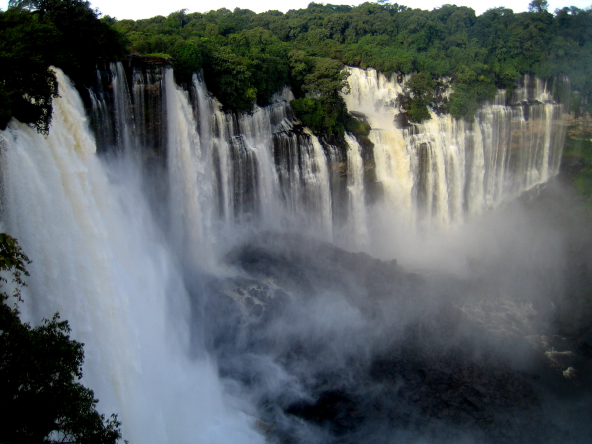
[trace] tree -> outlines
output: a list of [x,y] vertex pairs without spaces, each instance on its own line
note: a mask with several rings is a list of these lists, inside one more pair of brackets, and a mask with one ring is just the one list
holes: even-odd
[[[433,79],[450,77],[454,91],[446,108],[438,107],[439,111],[449,110],[457,118],[468,118],[481,101],[493,97],[496,87],[511,91],[526,72],[546,77],[567,73],[573,89],[587,96],[592,90],[590,52],[592,37],[592,12],[573,7],[560,9],[555,15],[549,13],[547,0],[535,0],[530,2],[530,12],[517,13],[505,8],[491,9],[477,17],[471,8],[448,5],[429,11],[408,8],[397,4],[367,2],[355,7],[312,3],[305,9],[291,10],[284,14],[276,10],[256,15],[253,11],[220,9],[203,14],[171,14],[168,19],[162,16],[146,20],[116,22],[114,26],[126,34],[134,50],[141,53],[163,52],[173,55],[176,72],[181,68],[188,74],[203,67],[207,85],[228,110],[248,112],[254,103],[265,105],[274,93],[281,90],[286,82],[286,61],[288,65],[288,82],[297,100],[296,113],[302,120],[322,124],[324,134],[338,134],[342,117],[340,100],[334,96],[317,93],[336,82],[332,73],[324,68],[322,60],[365,68],[372,67],[388,75],[422,73]],[[421,121],[428,117],[429,95],[415,95],[404,104],[410,121]],[[67,0],[28,0],[32,5]],[[178,42],[193,42],[189,50]],[[432,93],[432,102],[442,96]]]
[[245,30],[228,37],[227,41],[233,52],[247,60],[247,67],[251,76],[252,87],[256,90],[257,105],[267,105],[274,93],[281,91],[288,82],[289,70],[286,45],[269,31],[262,28],[255,28],[250,30]]
[[8,8],[10,9],[17,8],[27,9],[32,10],[38,8],[38,6],[41,0],[9,0],[8,4]]
[[422,72],[414,73],[406,85],[411,93],[412,98],[409,105],[408,112],[408,119],[413,122],[419,123],[423,121],[431,118],[428,107],[433,100],[433,90],[434,84],[429,74]]
[[229,47],[222,47],[215,45],[207,45],[206,62],[204,66],[204,74],[205,80],[210,90],[215,96],[221,100],[223,106],[226,111],[252,112],[257,96],[257,90],[252,85],[251,73],[248,68],[248,60],[235,54]]
[[96,411],[97,400],[92,391],[78,382],[82,376],[83,344],[69,338],[70,329],[67,321],[61,321],[58,314],[36,327],[21,322],[17,304],[21,301],[20,288],[25,285],[22,275],[27,276],[26,265],[31,262],[22,251],[15,239],[0,232],[0,271],[12,274],[12,283],[15,287],[10,296],[3,287],[9,281],[0,275],[0,366],[0,403],[3,407],[3,413],[0,417],[0,442],[8,444],[59,443],[67,442],[85,444],[114,444],[121,438],[120,423],[114,414],[108,419]]
[[12,117],[35,127],[39,132],[47,134],[51,119],[52,101],[58,92],[57,80],[54,73],[49,68],[54,46],[58,38],[56,30],[52,27],[38,22],[31,14],[10,10],[0,14],[0,64],[3,68],[0,72],[0,130],[4,130]]
[[174,59],[173,63],[175,76],[177,83],[189,83],[194,72],[198,72],[202,65],[203,59],[200,48],[193,41],[187,40],[185,41],[180,41],[171,49],[171,54]]
[[79,0],[10,0],[8,12],[0,12],[0,64],[3,68],[0,72],[0,129],[5,129],[8,122],[13,117],[22,122],[31,125],[44,134],[48,133],[51,120],[52,101],[57,95],[57,81],[50,65],[59,67],[80,86],[88,86],[95,76],[97,62],[115,60],[124,53],[124,38],[110,26],[108,22],[99,20],[99,12],[90,8],[90,3]]
[[530,12],[546,12],[548,9],[548,2],[545,0],[532,0],[529,4],[529,8],[528,8]]
[[[340,62],[325,58],[313,58],[308,60],[299,53],[292,53],[291,58],[291,66],[293,73],[292,78],[302,78],[302,91],[307,93],[308,97],[294,100],[292,105],[296,114],[301,121],[315,132],[330,137],[343,137],[348,111],[340,92],[348,92],[349,88],[347,81],[348,73],[342,70],[343,66]],[[306,69],[310,70],[308,74],[304,75]]]
[[52,64],[59,67],[77,84],[87,86],[94,80],[96,73],[97,62],[104,62],[113,61],[121,57],[125,51],[124,39],[120,34],[99,18],[101,14],[97,9],[93,9],[88,1],[76,0],[39,0],[35,14],[39,16],[39,21],[55,27],[58,31],[59,39]]

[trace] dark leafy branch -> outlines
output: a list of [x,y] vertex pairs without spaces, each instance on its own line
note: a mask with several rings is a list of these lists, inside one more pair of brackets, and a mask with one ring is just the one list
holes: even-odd
[[[83,344],[69,338],[70,328],[67,321],[61,321],[58,314],[35,328],[21,321],[17,304],[20,300],[20,287],[25,285],[23,277],[28,275],[26,267],[30,262],[14,238],[0,232],[0,269],[2,273],[0,291],[0,403],[3,407],[3,413],[0,417],[0,442],[9,444],[58,443],[63,442],[97,444],[114,444],[121,438],[120,423],[114,414],[109,419],[96,411],[97,400],[93,392],[78,382],[82,375],[82,366],[84,358]],[[4,287],[8,282],[5,274],[11,274],[16,288],[9,296]]]
[[2,68],[0,75],[0,129],[4,129],[11,117],[35,127],[42,133],[48,133],[51,120],[52,101],[58,94],[56,77],[49,66],[55,66],[64,70],[79,86],[88,85],[95,74],[96,64],[102,61],[116,60],[125,53],[125,44],[123,36],[112,28],[108,21],[100,20],[98,11],[91,8],[89,2],[78,0],[11,0],[7,12],[0,12],[0,60]]

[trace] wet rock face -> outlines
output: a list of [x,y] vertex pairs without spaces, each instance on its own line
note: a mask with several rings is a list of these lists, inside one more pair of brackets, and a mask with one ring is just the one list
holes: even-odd
[[[295,443],[385,443],[397,439],[403,442],[533,443],[582,442],[575,432],[555,426],[541,403],[541,381],[536,369],[550,368],[549,358],[540,353],[539,367],[517,366],[490,338],[489,326],[462,309],[467,297],[458,295],[473,286],[454,277],[422,275],[408,272],[394,261],[380,261],[366,254],[346,252],[332,245],[301,237],[268,233],[228,253],[227,264],[236,272],[232,277],[211,279],[206,293],[211,295],[203,311],[208,314],[204,331],[211,331],[210,347],[218,360],[222,376],[235,381],[259,409],[253,413],[270,442]],[[544,377],[563,378],[562,373],[551,369]],[[525,339],[520,349],[526,349],[529,340]],[[559,363],[566,356],[553,355]],[[585,349],[587,342],[582,340],[578,343]]]

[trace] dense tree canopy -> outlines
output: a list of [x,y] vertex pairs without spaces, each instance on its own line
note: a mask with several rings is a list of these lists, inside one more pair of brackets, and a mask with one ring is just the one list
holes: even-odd
[[[347,110],[344,101],[340,93],[348,90],[347,74],[342,71],[342,65],[338,61],[325,58],[309,58],[301,53],[291,54],[292,68],[295,77],[300,77],[296,81],[298,89],[306,93],[307,97],[294,100],[292,104],[296,115],[301,119],[303,123],[317,133],[324,133],[331,137],[343,137],[347,116]],[[300,63],[300,67],[293,65]]]
[[60,321],[58,314],[36,327],[21,322],[16,304],[20,301],[20,287],[24,285],[23,275],[28,275],[25,267],[29,260],[12,237],[0,232],[0,271],[12,274],[12,282],[15,286],[14,292],[8,294],[4,287],[8,282],[4,275],[0,278],[0,346],[0,403],[3,407],[3,413],[0,417],[0,442],[7,444],[30,444],[63,442],[93,444],[114,444],[121,438],[120,423],[114,415],[107,419],[96,411],[97,402],[92,391],[77,382],[82,376],[83,344],[69,338],[70,329],[66,321]]
[[38,22],[32,15],[16,13],[10,11],[0,15],[0,63],[3,68],[0,73],[0,129],[4,129],[12,116],[23,122],[30,123],[37,127],[41,132],[48,132],[51,117],[51,107],[52,99],[57,93],[57,81],[53,72],[48,69],[56,35],[55,28]]
[[[296,110],[303,120],[328,133],[339,133],[340,117],[323,115],[339,103],[325,109],[313,92],[303,87],[305,78],[324,66],[319,59],[338,61],[342,64],[373,68],[386,73],[419,73],[414,82],[425,87],[420,94],[414,94],[407,108],[409,120],[420,121],[430,117],[426,107],[433,98],[426,88],[440,76],[452,77],[454,91],[446,108],[456,117],[471,116],[478,103],[493,96],[497,87],[512,90],[522,75],[532,73],[544,77],[565,74],[569,76],[575,89],[585,96],[592,91],[592,11],[566,7],[552,14],[547,11],[547,2],[534,0],[528,12],[515,14],[511,9],[494,8],[477,17],[471,8],[448,5],[428,11],[387,3],[365,3],[356,7],[351,6],[311,3],[308,8],[286,12],[270,11],[259,14],[238,8],[233,11],[224,8],[204,13],[174,12],[167,17],[159,16],[144,20],[120,20],[113,25],[129,39],[131,50],[142,54],[170,53],[177,63],[185,63],[178,49],[190,41],[200,56],[195,58],[193,69],[203,68],[209,85],[226,108],[244,111],[255,103],[264,104],[273,92],[286,84],[291,85],[297,97]],[[328,74],[327,82],[336,74]],[[417,85],[409,87],[418,91]]]
[[126,52],[122,36],[111,28],[108,20],[100,20],[98,12],[90,7],[90,2],[78,0],[10,0],[8,12],[0,12],[0,61],[3,68],[0,72],[0,129],[4,129],[12,116],[23,122],[35,126],[40,132],[47,133],[51,119],[52,100],[57,94],[57,83],[54,73],[48,68],[53,65],[61,68],[80,86],[88,84],[90,79],[94,77],[97,63],[109,60],[116,60]]

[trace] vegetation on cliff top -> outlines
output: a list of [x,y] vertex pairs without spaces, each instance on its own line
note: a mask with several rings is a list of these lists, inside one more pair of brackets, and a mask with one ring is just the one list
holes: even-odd
[[589,216],[592,216],[592,121],[590,121],[589,116],[580,116],[580,118],[572,120],[571,124],[568,128],[565,142],[562,167],[584,200],[585,204],[585,209]]
[[51,118],[52,100],[58,93],[56,76],[48,67],[55,66],[63,69],[78,86],[90,86],[90,80],[94,77],[97,63],[101,61],[116,60],[125,54],[125,45],[122,35],[114,30],[107,22],[100,20],[98,11],[91,9],[89,2],[77,0],[11,0],[7,12],[0,12],[0,64],[3,68],[0,72],[0,129],[4,129],[11,117],[34,126],[41,132],[48,133]]
[[[318,103],[318,96],[300,85],[306,75],[318,76],[321,69],[329,79],[336,75],[325,68],[330,59],[341,64],[375,68],[385,73],[419,74],[410,88],[412,99],[406,103],[408,119],[417,122],[429,118],[427,107],[433,99],[431,92],[433,79],[450,75],[454,89],[446,108],[456,117],[471,117],[479,101],[493,97],[497,88],[512,90],[522,75],[528,73],[549,77],[562,73],[569,76],[575,89],[586,95],[592,91],[592,11],[570,7],[549,14],[545,0],[533,0],[529,12],[515,14],[511,9],[494,8],[477,17],[471,8],[448,5],[428,11],[387,3],[365,3],[356,7],[352,6],[311,3],[307,8],[288,12],[270,11],[259,14],[239,8],[187,14],[184,10],[144,20],[114,20],[114,27],[128,38],[131,50],[140,53],[163,52],[173,55],[175,63],[196,70],[203,68],[208,85],[226,108],[244,111],[255,103],[265,104],[275,86],[291,84],[297,98],[295,108],[303,121],[322,126],[326,133],[339,133],[340,118],[331,115],[335,110],[336,103]],[[189,59],[181,56],[188,45],[203,56]],[[276,65],[278,59],[291,61],[287,71],[284,63]],[[232,80],[236,78],[240,88],[232,88]]]
[[349,117],[339,93],[346,86],[339,72],[344,65],[372,67],[387,74],[414,74],[408,88],[411,98],[403,103],[409,121],[419,122],[428,118],[434,80],[446,76],[451,78],[454,91],[445,107],[454,117],[471,117],[479,101],[493,97],[497,88],[512,90],[523,74],[530,73],[543,77],[565,74],[571,79],[573,88],[586,97],[592,90],[592,11],[570,7],[549,14],[545,0],[532,0],[529,12],[516,13],[506,8],[494,8],[477,17],[471,8],[448,5],[428,11],[382,2],[352,6],[311,3],[307,8],[288,12],[270,11],[259,14],[239,8],[189,14],[183,10],[145,20],[117,20],[108,16],[98,20],[99,15],[87,2],[78,0],[11,0],[9,10],[0,15],[0,40],[2,61],[13,64],[13,72],[36,72],[39,90],[31,90],[23,75],[15,75],[2,82],[0,128],[12,114],[46,131],[49,117],[26,109],[33,105],[36,111],[49,109],[56,88],[52,75],[40,68],[50,63],[61,67],[79,83],[84,71],[99,60],[111,60],[122,51],[122,37],[126,39],[129,51],[139,54],[166,54],[172,56],[178,83],[188,83],[193,72],[202,71],[209,88],[227,110],[250,112],[255,104],[266,105],[274,93],[289,85],[295,93],[294,109],[303,122],[325,136],[340,136]]

